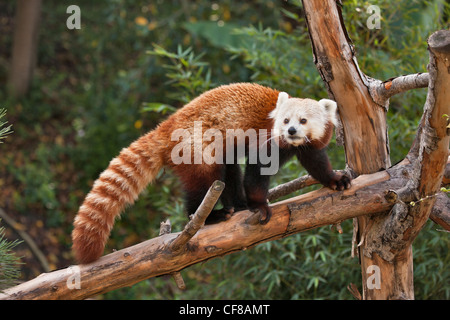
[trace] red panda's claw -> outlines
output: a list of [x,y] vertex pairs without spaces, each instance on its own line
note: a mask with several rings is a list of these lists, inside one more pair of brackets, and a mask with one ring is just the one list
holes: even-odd
[[269,222],[272,215],[272,213],[270,207],[266,204],[262,204],[250,209],[251,211],[256,213],[259,212],[260,216],[259,223],[262,225],[264,225],[268,223]]

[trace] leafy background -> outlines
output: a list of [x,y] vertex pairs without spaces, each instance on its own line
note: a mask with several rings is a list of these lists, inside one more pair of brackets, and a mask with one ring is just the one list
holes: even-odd
[[[136,0],[68,1],[46,0],[43,4],[42,21],[39,35],[38,62],[30,92],[23,98],[13,99],[6,90],[14,24],[15,1],[0,3],[0,107],[8,109],[7,118],[14,131],[0,147],[0,206],[18,222],[17,227],[27,232],[43,251],[52,269],[67,267],[72,263],[70,234],[74,216],[85,195],[98,175],[121,149],[201,92],[224,83],[251,81],[275,87],[296,96],[326,98],[326,91],[314,65],[300,1],[264,0],[238,1]],[[149,280],[98,297],[107,299],[354,299],[346,288],[350,282],[360,286],[360,269],[357,259],[350,259],[352,223],[346,220],[342,225],[344,233],[340,234],[325,227],[256,246],[251,250],[219,258],[181,271],[189,290],[180,292],[170,278],[164,277]],[[356,1],[342,1],[345,24],[356,48],[360,67],[366,74],[382,80],[402,74],[425,72],[428,59],[426,39],[435,30],[449,27],[449,7],[443,0],[425,1]],[[135,205],[124,213],[114,228],[106,250],[125,247],[158,235],[159,222],[170,216],[175,231],[180,230],[186,222],[178,183],[169,172],[161,172],[156,182],[145,191]],[[446,299],[450,297],[449,236],[430,220],[413,245],[415,293],[417,299]],[[392,164],[402,159],[411,145],[426,96],[426,89],[419,89],[392,98],[388,117]],[[20,267],[22,281],[42,273],[42,268],[25,244],[21,243],[13,249],[23,262]],[[81,9],[81,30],[66,29],[66,7],[76,3]],[[365,24],[369,16],[365,9],[374,3],[381,8],[381,29],[369,30]],[[289,162],[272,184],[290,180],[305,173],[295,162]],[[330,146],[330,157],[335,168],[344,168],[344,151],[333,141]],[[18,237],[9,228],[5,228],[8,240]]]

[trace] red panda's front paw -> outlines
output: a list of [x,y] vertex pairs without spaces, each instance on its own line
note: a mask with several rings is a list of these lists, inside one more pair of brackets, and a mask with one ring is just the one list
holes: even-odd
[[272,213],[270,208],[267,203],[259,203],[261,204],[257,204],[249,205],[249,210],[253,212],[260,212],[260,224],[262,224],[263,225],[268,223],[271,217]]
[[347,189],[351,187],[351,178],[346,175],[338,173],[336,173],[329,183],[328,187],[334,190],[338,190],[341,191]]

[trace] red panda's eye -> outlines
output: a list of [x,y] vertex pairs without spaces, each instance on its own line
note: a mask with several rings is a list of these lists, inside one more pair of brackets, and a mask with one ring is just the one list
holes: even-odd
[[306,124],[307,123],[307,119],[303,118],[301,119],[300,120],[301,125],[302,124]]
[[285,118],[284,121],[285,124],[289,123],[289,119]]

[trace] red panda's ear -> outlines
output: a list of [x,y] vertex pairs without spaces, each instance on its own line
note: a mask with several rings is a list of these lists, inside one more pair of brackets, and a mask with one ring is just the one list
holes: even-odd
[[317,103],[325,109],[328,114],[330,119],[335,126],[337,121],[336,117],[336,114],[337,104],[335,101],[328,99],[322,99]]
[[278,98],[275,109],[269,114],[269,118],[274,119],[276,116],[278,112],[278,111],[283,103],[289,99],[289,95],[285,92],[280,92],[278,96]]
[[285,92],[280,92],[278,96],[277,104],[276,107],[279,108],[283,103],[289,99],[289,95]]
[[336,102],[332,100],[328,99],[321,99],[319,102],[320,105],[326,109],[328,113],[333,114],[336,112],[337,106]]

